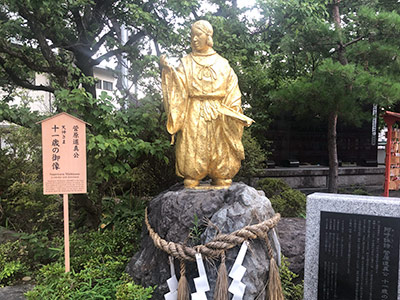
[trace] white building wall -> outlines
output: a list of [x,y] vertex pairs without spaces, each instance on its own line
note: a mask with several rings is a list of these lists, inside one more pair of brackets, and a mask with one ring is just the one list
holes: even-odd
[[[29,89],[18,88],[13,95],[15,100],[11,104],[19,105],[20,104],[24,104],[29,105],[32,111],[38,111],[41,113],[54,113],[53,109],[54,95],[49,92],[43,91],[27,90]],[[116,83],[117,79],[115,78],[112,70],[107,69],[100,67],[94,67],[94,77],[98,80],[99,84],[98,83],[99,88],[96,87],[96,93],[98,97],[102,91],[106,92],[109,96],[113,96],[113,95],[116,90]],[[49,79],[47,75],[43,73],[41,74],[37,73],[35,77],[35,81],[33,83],[36,85],[49,85]],[[6,94],[5,92],[0,90],[0,98]]]

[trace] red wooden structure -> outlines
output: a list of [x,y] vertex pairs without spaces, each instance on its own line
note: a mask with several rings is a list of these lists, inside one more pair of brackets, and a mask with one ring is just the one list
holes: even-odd
[[388,111],[387,110],[383,116],[384,120],[388,127],[387,138],[386,150],[385,167],[386,165],[385,173],[384,196],[389,197],[389,190],[398,190],[400,187],[400,130],[393,130],[393,125],[398,121],[400,121],[400,113],[396,113]]

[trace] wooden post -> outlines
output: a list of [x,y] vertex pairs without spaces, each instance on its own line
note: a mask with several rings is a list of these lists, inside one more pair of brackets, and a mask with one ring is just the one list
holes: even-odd
[[69,213],[68,198],[68,194],[63,194],[63,199],[64,219],[64,237],[65,267],[65,273],[70,272],[70,255],[69,236]]

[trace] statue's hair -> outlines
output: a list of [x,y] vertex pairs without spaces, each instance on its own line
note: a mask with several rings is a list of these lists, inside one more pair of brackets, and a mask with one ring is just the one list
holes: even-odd
[[207,37],[207,42],[208,46],[213,47],[213,41],[212,37],[213,33],[213,28],[211,24],[208,21],[204,20],[199,20],[192,24],[192,27],[191,25],[192,30],[195,28],[200,30],[206,34],[208,38]]

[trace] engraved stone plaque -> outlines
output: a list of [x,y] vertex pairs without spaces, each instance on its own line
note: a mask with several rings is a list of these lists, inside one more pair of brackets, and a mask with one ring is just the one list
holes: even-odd
[[318,281],[318,300],[329,300],[338,299],[347,300],[360,299],[364,300],[387,299],[397,299],[397,293],[399,262],[399,250],[400,218],[328,212],[321,211],[320,235]]
[[315,193],[307,197],[305,266],[304,287],[304,300],[400,300],[399,292],[400,216],[400,198],[379,197],[352,195]]

